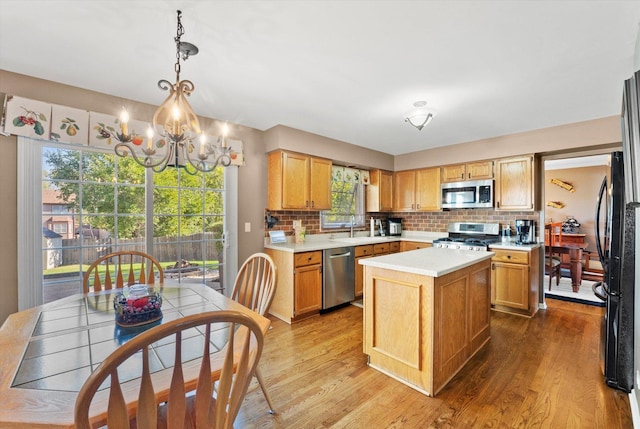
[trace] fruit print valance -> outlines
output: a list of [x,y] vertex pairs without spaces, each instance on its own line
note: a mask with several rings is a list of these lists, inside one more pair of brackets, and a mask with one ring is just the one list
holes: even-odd
[[[0,120],[0,129],[6,135],[17,135],[37,139],[54,141],[69,144],[108,148],[112,149],[117,142],[113,137],[120,126],[119,120],[116,116],[42,102],[12,95],[5,95],[3,114]],[[134,137],[132,143],[137,146],[147,143],[145,133],[150,124],[143,121],[130,120],[129,129]],[[227,144],[230,148],[231,165],[244,166],[243,142],[227,138]],[[167,145],[159,135],[153,143],[159,150]],[[208,144],[220,144],[221,139],[217,136],[207,136]],[[158,156],[164,156],[164,151],[158,150]]]

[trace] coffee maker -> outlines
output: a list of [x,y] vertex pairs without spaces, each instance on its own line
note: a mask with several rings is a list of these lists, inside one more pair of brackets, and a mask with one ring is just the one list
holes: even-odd
[[521,219],[515,219],[516,235],[516,244],[531,244],[535,243],[535,224],[533,220]]

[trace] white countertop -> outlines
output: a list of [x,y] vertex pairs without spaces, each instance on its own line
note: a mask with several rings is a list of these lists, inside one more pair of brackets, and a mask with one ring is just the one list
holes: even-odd
[[474,264],[483,260],[490,259],[495,253],[488,251],[475,251],[440,248],[427,248],[411,251],[361,259],[359,262],[362,265],[434,277],[442,276],[460,269]]
[[421,232],[412,232],[410,233],[405,233],[401,236],[387,236],[383,237],[379,236],[371,237],[362,235],[350,238],[347,233],[325,234],[307,235],[304,243],[297,243],[289,242],[285,243],[271,244],[267,237],[264,247],[271,249],[295,253],[320,250],[332,248],[354,246],[374,244],[397,241],[411,241],[432,243],[432,241],[445,235],[447,233]]

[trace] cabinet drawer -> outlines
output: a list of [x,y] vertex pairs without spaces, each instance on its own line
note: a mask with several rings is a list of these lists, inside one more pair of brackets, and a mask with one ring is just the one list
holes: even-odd
[[400,243],[401,242],[397,241],[389,244],[390,248],[390,252],[399,252],[400,250]]
[[373,246],[375,255],[386,253],[389,253],[390,249],[390,244],[388,243],[380,243],[378,244],[374,244]]
[[372,245],[364,245],[360,246],[356,246],[355,249],[355,257],[368,256],[369,256],[373,255],[374,251],[374,246]]
[[322,251],[315,251],[313,252],[296,253],[294,256],[294,267],[300,267],[310,265],[322,264]]
[[508,262],[522,264],[529,264],[529,253],[525,251],[506,250],[494,249],[495,255],[493,256],[492,261],[499,262]]

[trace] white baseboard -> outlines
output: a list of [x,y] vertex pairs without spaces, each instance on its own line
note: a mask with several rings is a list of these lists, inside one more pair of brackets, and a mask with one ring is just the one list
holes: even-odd
[[632,389],[632,390],[629,394],[629,399],[631,411],[633,426],[635,428],[640,428],[640,410],[638,402],[638,394],[640,394],[636,389]]

